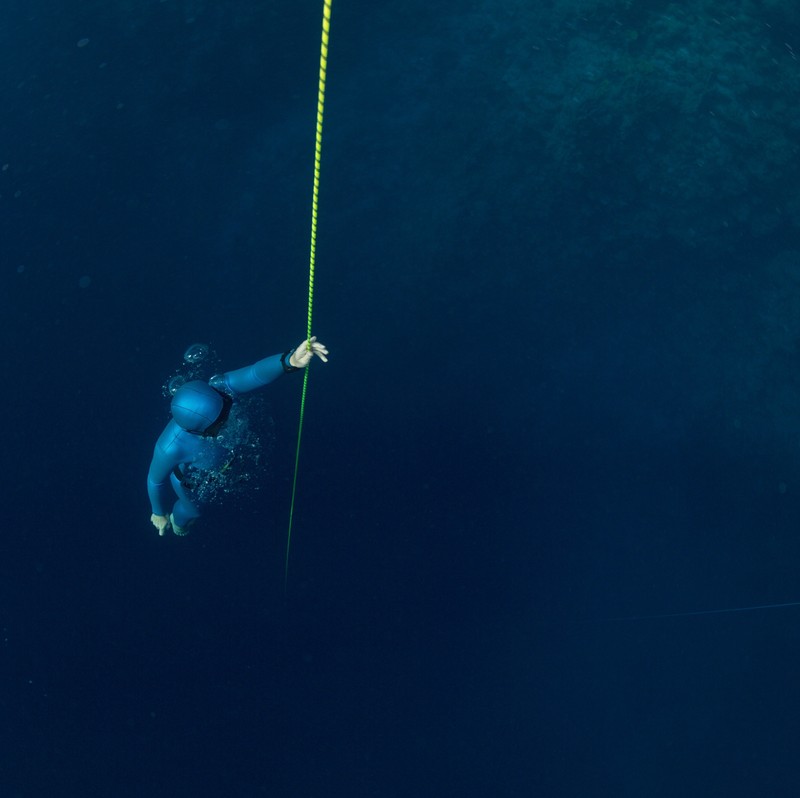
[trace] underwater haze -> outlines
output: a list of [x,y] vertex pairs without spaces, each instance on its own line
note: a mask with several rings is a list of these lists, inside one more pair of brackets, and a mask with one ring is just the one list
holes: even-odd
[[333,0],[324,125],[313,329],[332,356],[311,366],[286,591],[284,562],[302,378],[291,373],[264,389],[255,418],[266,461],[245,491],[213,503],[187,537],[157,536],[144,483],[155,442],[170,417],[163,389],[190,343],[209,343],[226,370],[296,347],[305,336],[314,141],[322,2],[306,0],[5,0],[0,31],[0,325],[7,377],[0,580],[0,790],[1,798],[364,797],[735,798],[797,796],[800,781],[800,269],[800,6],[779,0],[405,0]]

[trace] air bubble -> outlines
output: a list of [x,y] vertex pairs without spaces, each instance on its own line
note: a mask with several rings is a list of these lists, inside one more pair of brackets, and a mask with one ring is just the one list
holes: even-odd
[[170,396],[174,396],[177,392],[180,387],[188,380],[182,375],[175,375],[168,381],[167,386],[167,391]]
[[209,354],[209,347],[207,344],[197,343],[187,348],[183,357],[185,363],[191,365],[197,365],[206,360]]

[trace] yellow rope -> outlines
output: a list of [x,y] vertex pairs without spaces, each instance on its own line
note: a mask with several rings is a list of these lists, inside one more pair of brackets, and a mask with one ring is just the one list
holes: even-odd
[[[324,105],[331,9],[331,0],[323,0],[324,4],[323,12],[318,89],[312,204],[310,247],[307,317],[307,339],[309,343],[312,336],[312,317],[317,233],[320,174]],[[295,460],[285,557],[284,590],[288,581],[288,573],[289,557],[295,502],[300,450],[310,363],[304,371]],[[310,352],[312,344],[306,343]]]

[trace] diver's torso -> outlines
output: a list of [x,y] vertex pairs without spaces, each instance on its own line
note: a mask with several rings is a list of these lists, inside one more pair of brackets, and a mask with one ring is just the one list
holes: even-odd
[[208,470],[220,467],[229,459],[230,450],[221,444],[221,439],[210,437],[206,437],[189,432],[180,427],[176,422],[171,420],[160,437],[158,445],[173,465],[191,465],[197,469]]

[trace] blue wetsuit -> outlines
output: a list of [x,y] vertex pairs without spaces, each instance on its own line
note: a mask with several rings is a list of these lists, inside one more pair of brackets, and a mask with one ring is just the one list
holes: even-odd
[[[203,469],[223,466],[231,451],[218,444],[214,436],[184,429],[173,417],[157,440],[147,479],[147,486],[153,514],[167,517],[171,511],[174,523],[181,527],[186,527],[201,514],[200,506],[192,492],[191,484],[186,479],[186,469],[191,464],[201,462]],[[298,370],[284,365],[292,353],[288,352],[283,355],[275,355],[259,361],[252,365],[225,373],[212,379],[213,387],[234,399],[239,395],[267,385],[285,372]]]

